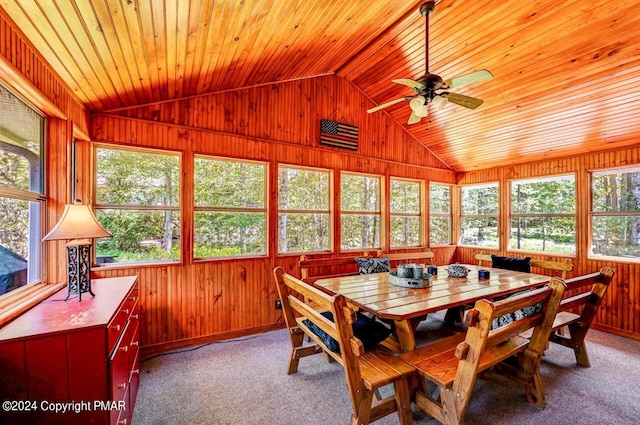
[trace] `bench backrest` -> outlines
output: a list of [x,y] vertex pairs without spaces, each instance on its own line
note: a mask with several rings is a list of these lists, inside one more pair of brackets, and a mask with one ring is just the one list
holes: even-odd
[[393,262],[412,263],[423,263],[426,265],[434,265],[434,253],[428,248],[424,249],[426,250],[416,252],[396,253],[385,253],[379,250],[374,252],[366,252],[367,255],[371,254],[372,256],[380,258],[388,258],[392,265],[396,264]]
[[[363,392],[363,383],[357,358],[365,353],[362,342],[354,336],[352,326],[356,319],[356,314],[353,309],[348,306],[345,299],[342,295],[329,295],[310,285],[284,272],[281,266],[273,270],[279,295],[282,301],[283,315],[291,338],[299,328],[305,328],[305,333],[313,338],[315,343],[344,367],[348,387],[354,411],[357,411]],[[312,323],[338,342],[340,346],[340,352],[337,353],[329,349],[322,339],[318,338],[304,322],[305,319]],[[320,313],[328,310],[333,316],[333,322]],[[300,294],[304,299],[297,298],[294,293]],[[313,303],[314,308],[308,304]]]
[[[346,276],[358,274],[358,267],[354,257],[328,258],[324,258],[316,259],[312,258],[307,255],[301,255],[298,265],[300,270],[301,280],[307,283],[312,283],[320,278]],[[366,255],[360,258],[367,258]]]
[[[565,259],[563,262],[534,259],[531,259],[530,266],[558,272],[559,271],[563,279],[567,279],[568,275],[573,269],[573,264],[570,259]],[[492,259],[491,254],[479,253],[475,255],[479,266],[483,266],[490,267],[492,264]]]
[[[570,295],[561,301],[558,311],[562,312],[577,309],[581,309],[580,316],[580,321],[583,327],[588,328],[595,317],[596,312],[602,301],[609,285],[615,275],[615,271],[609,267],[604,267],[598,272],[581,276],[566,280],[566,291]],[[574,296],[574,292],[581,292]]]

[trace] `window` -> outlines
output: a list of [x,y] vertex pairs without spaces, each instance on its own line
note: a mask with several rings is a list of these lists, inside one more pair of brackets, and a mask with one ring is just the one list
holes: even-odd
[[493,184],[461,187],[461,230],[460,243],[464,245],[499,248],[498,221],[498,183]]
[[430,186],[430,245],[443,245],[451,243],[451,186],[433,183]]
[[341,236],[341,250],[354,250],[381,247],[381,208],[380,203],[381,181],[379,177],[345,173],[341,173],[341,212],[340,216]]
[[576,250],[576,226],[575,177],[571,175],[518,181],[511,181],[511,207],[509,248],[521,250],[573,254]]
[[196,157],[194,161],[194,196],[195,200],[194,217],[194,257],[198,259],[218,257],[259,255],[264,256],[267,252],[267,234],[266,183],[267,167],[265,163],[233,160],[218,158]]
[[391,228],[390,235],[391,239],[390,243],[392,248],[418,246],[422,245],[421,194],[421,182],[415,181],[396,179],[392,178],[390,181],[391,187],[390,198],[390,216]]
[[41,269],[42,234],[43,226],[42,217],[44,209],[43,184],[43,147],[45,120],[42,116],[9,91],[0,85],[0,296],[27,284],[42,280]]
[[326,252],[331,250],[331,233],[332,223],[330,207],[331,203],[331,175],[329,171],[299,168],[280,165],[278,172],[278,200],[279,204],[278,217],[278,253],[307,252]]
[[591,212],[591,253],[595,255],[631,258],[640,258],[640,167],[634,168],[593,172],[591,176],[592,199]]
[[180,154],[157,151],[99,146],[95,149],[96,161],[96,217],[106,229],[112,233],[112,238],[97,239],[96,244],[97,263],[118,262],[123,263],[180,260],[180,214],[179,210],[180,182]]

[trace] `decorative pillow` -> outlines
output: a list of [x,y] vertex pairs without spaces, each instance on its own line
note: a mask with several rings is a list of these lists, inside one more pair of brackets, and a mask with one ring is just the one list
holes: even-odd
[[368,274],[375,273],[390,272],[391,270],[389,259],[387,257],[383,258],[354,258],[359,267],[359,274]]
[[526,272],[529,273],[530,271],[530,264],[531,258],[529,257],[524,258],[510,257],[491,255],[492,261],[492,267],[516,271]]
[[492,330],[509,324],[516,321],[535,314],[540,312],[542,309],[542,303],[536,303],[538,304],[531,305],[515,311],[493,319],[491,327]]
[[[369,349],[374,347],[380,342],[386,339],[390,334],[391,330],[381,323],[358,312],[356,321],[353,325],[353,330],[354,336],[361,340],[365,349]],[[339,343],[333,338],[308,319],[306,319],[302,322],[316,335],[317,335],[330,350],[337,353],[340,352]],[[333,322],[333,317],[332,312],[324,312],[320,314]]]

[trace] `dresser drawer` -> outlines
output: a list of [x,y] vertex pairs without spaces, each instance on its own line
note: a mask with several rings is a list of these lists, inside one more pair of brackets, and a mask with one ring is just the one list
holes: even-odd
[[138,285],[136,284],[127,296],[122,306],[113,318],[107,329],[108,349],[108,353],[111,354],[115,346],[119,340],[131,315],[136,314],[136,320],[139,320],[139,294]]

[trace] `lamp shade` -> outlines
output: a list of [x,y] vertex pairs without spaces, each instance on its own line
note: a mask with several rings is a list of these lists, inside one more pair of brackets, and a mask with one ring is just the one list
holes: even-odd
[[51,240],[86,239],[108,237],[112,236],[96,219],[89,206],[77,203],[65,205],[65,208],[61,218],[54,228],[42,239],[46,241]]

